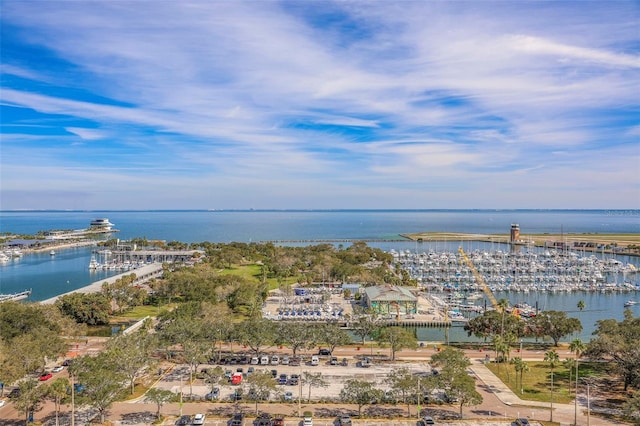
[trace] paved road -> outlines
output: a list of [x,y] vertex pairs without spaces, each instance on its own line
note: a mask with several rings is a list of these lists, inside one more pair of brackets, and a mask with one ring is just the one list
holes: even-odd
[[[518,416],[532,419],[549,420],[550,412],[548,404],[521,400],[483,365],[485,353],[469,350],[466,355],[472,360],[471,368],[478,381],[478,391],[483,395],[483,403],[477,406],[463,407],[464,418],[483,419],[470,423],[446,423],[451,426],[458,424],[473,425],[507,425]],[[266,369],[277,368],[279,372],[289,374],[304,371],[320,371],[331,383],[326,389],[312,389],[312,399],[336,397],[346,378],[357,377],[374,380],[384,388],[384,378],[391,369],[400,365],[407,365],[414,371],[429,371],[428,358],[437,351],[430,345],[414,351],[403,351],[398,354],[399,361],[395,363],[382,363],[366,369],[355,367],[352,357],[363,353],[355,348],[339,348],[334,354],[340,358],[348,357],[352,364],[348,367],[323,365],[316,367],[307,366],[301,367],[282,366],[272,367],[261,367]],[[180,413],[191,414],[202,412],[207,414],[207,425],[226,425],[226,420],[236,409],[250,414],[255,412],[255,403],[241,404],[200,402],[196,403],[170,404],[163,406],[162,413],[169,417],[165,424],[173,424]],[[286,425],[298,425],[297,412],[307,410],[313,411],[315,415],[314,425],[330,425],[338,413],[357,413],[357,407],[352,405],[315,403],[309,404],[287,403],[260,403],[259,411],[289,415]],[[141,401],[115,404],[108,417],[116,424],[129,425],[149,425],[153,420],[156,406]],[[176,366],[158,380],[157,387],[178,391],[180,387],[180,377],[187,378],[184,366]],[[554,404],[554,420],[566,426],[574,422],[574,404]],[[0,408],[0,426],[16,425],[24,418],[9,404]],[[366,407],[367,414],[371,416],[382,411],[399,417],[407,415],[407,407],[402,405]],[[458,407],[443,405],[423,407],[423,412],[439,418],[446,416],[453,417],[458,411]],[[53,407],[49,402],[36,416],[36,420],[50,419],[48,424],[53,424]],[[99,351],[100,344],[97,340],[73,349],[81,354]],[[587,425],[587,420],[583,398],[579,398],[578,415],[578,425]],[[624,424],[591,416],[591,425],[605,426]],[[529,360],[543,359],[544,351],[524,351],[523,358]],[[209,390],[202,382],[196,381],[193,386],[193,394],[203,395]],[[359,425],[388,425],[389,421],[377,421],[369,419],[354,421]],[[392,421],[396,426],[416,426],[415,420],[400,420]],[[282,392],[290,389],[300,391],[299,387],[279,386]],[[223,388],[222,397],[231,393],[231,386]],[[415,419],[417,407],[411,406],[411,416]],[[184,393],[191,392],[183,380],[182,387]],[[302,397],[307,398],[308,390],[305,386]],[[75,425],[82,424],[79,418]],[[60,425],[70,424],[68,420]]]

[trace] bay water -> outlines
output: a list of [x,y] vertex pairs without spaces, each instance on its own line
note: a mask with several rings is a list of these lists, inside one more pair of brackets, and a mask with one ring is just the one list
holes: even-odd
[[[0,233],[34,234],[38,231],[87,228],[91,219],[108,217],[118,231],[111,236],[122,239],[141,237],[153,240],[192,242],[252,242],[277,241],[281,244],[296,245],[311,244],[311,240],[373,240],[368,245],[386,250],[435,251],[455,251],[461,244],[465,250],[508,250],[508,246],[490,243],[447,241],[417,243],[402,240],[401,234],[423,232],[450,232],[496,234],[507,234],[512,223],[519,223],[522,234],[599,233],[640,233],[640,211],[634,210],[402,210],[262,211],[245,210],[241,211],[0,211]],[[117,271],[89,271],[88,266],[94,247],[58,250],[55,257],[46,252],[28,254],[0,265],[0,294],[32,289],[31,301],[39,301],[79,288],[117,273]],[[596,320],[607,318],[622,319],[624,302],[631,299],[640,301],[640,295],[633,293],[594,293],[580,292],[551,294],[532,292],[528,294],[515,293],[497,294],[498,298],[505,297],[513,303],[526,302],[544,309],[564,310],[582,321],[584,329],[580,337],[588,341]],[[446,332],[442,329],[418,329],[419,340],[438,341],[469,341],[462,327],[453,327]],[[615,256],[619,261],[640,267],[639,258],[631,256]],[[587,307],[578,312],[577,303],[582,299]],[[630,307],[636,315],[640,314],[640,304]]]

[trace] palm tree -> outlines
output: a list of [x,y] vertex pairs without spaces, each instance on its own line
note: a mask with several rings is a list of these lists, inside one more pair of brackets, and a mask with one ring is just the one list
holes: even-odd
[[505,298],[501,298],[498,302],[498,306],[497,306],[500,311],[502,315],[501,331],[501,335],[504,335],[504,324],[506,311],[509,305],[509,301]]
[[544,361],[549,362],[550,369],[551,373],[551,396],[550,405],[551,403],[550,410],[550,421],[553,422],[553,397],[554,385],[553,381],[554,377],[554,369],[556,365],[559,361],[559,357],[558,353],[554,350],[550,350],[545,353]]
[[579,370],[578,369],[579,359],[581,355],[586,349],[586,346],[579,338],[575,338],[570,344],[569,348],[571,352],[575,352],[575,390],[574,413],[574,424],[577,424],[577,396],[578,374]]
[[577,303],[577,307],[581,313],[584,309],[585,309],[586,305],[584,301],[582,300],[581,300]]
[[523,373],[529,371],[529,368],[527,363],[520,357],[516,357],[511,360],[512,365],[513,363],[516,374],[516,387],[517,385],[517,378],[519,372],[520,378],[520,383],[521,395],[523,392]]

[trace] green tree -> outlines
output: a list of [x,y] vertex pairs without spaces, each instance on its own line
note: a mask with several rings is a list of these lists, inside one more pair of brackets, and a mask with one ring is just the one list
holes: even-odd
[[149,334],[146,330],[142,329],[132,333],[122,334],[114,338],[107,343],[107,351],[113,359],[117,359],[119,370],[126,376],[129,383],[131,395],[135,392],[135,382],[148,369],[150,357],[157,347],[157,342],[155,335]]
[[223,377],[224,377],[224,373],[222,367],[217,366],[214,368],[207,368],[204,374],[204,380],[210,387],[209,391],[212,392],[215,387],[221,382]]
[[323,324],[320,328],[319,339],[328,346],[329,350],[333,353],[336,347],[343,346],[353,343],[353,339],[346,330],[341,327],[336,323],[329,323]]
[[447,390],[447,395],[458,401],[459,407],[459,415],[461,419],[464,415],[462,410],[464,405],[477,405],[482,403],[483,399],[480,393],[477,392],[474,379],[464,372],[457,372],[451,379],[450,384]]
[[356,404],[358,407],[358,415],[360,416],[362,411],[362,407],[371,404],[381,399],[382,393],[379,389],[376,389],[372,383],[367,381],[355,379],[348,379],[340,393],[339,397],[341,401],[348,403]]
[[19,386],[20,392],[18,396],[14,401],[14,408],[25,415],[25,424],[28,424],[28,420],[30,415],[42,409],[42,404],[46,396],[46,386],[38,387],[38,382],[33,379],[27,379],[29,380],[22,381]]
[[574,424],[577,425],[577,396],[579,369],[579,361],[580,357],[587,347],[578,337],[571,342],[569,347],[570,351],[575,353],[575,384],[574,391],[575,389],[574,408]]
[[379,343],[388,343],[390,346],[392,361],[395,361],[395,356],[397,351],[407,348],[410,349],[414,349],[418,347],[417,340],[414,334],[407,330],[401,327],[384,327],[381,332],[378,339]]
[[62,377],[58,378],[48,386],[47,391],[47,395],[53,400],[55,409],[55,422],[56,426],[60,425],[59,424],[59,415],[61,404],[65,401],[67,396],[67,392],[70,386],[69,379]]
[[585,355],[595,359],[608,359],[613,365],[616,373],[621,375],[623,379],[625,392],[629,386],[635,386],[640,385],[640,352],[638,349],[638,342],[640,342],[640,317],[634,317],[632,313],[629,309],[625,309],[623,320],[619,322],[613,319],[600,320],[596,322],[596,329],[593,333],[596,337],[589,342]]
[[237,328],[238,339],[240,343],[249,347],[254,352],[257,357],[260,353],[260,350],[265,346],[271,345],[275,340],[275,326],[271,321],[260,318],[251,318],[241,323]]
[[103,325],[108,324],[111,312],[111,308],[109,298],[101,293],[83,293],[75,292],[70,294],[61,296],[56,300],[55,304],[62,313],[72,318],[77,322],[89,325]]
[[329,384],[327,380],[323,376],[321,372],[316,372],[316,373],[304,371],[302,375],[301,380],[303,385],[308,385],[308,402],[312,401],[311,400],[311,392],[312,388],[326,388]]
[[640,424],[640,391],[635,391],[631,397],[627,398],[622,407],[623,413],[625,417],[633,422],[636,426]]
[[194,376],[197,372],[197,369],[199,365],[205,362],[210,358],[212,349],[208,341],[188,340],[183,343],[183,357],[189,368],[190,377],[189,384],[190,394],[194,394],[192,387]]
[[411,403],[416,392],[419,386],[418,377],[412,374],[409,368],[405,367],[400,367],[389,372],[387,376],[387,383],[393,393],[400,396],[403,403],[407,405],[408,412],[408,416],[411,417]]
[[315,346],[316,333],[311,327],[315,328],[315,323],[312,327],[310,324],[302,322],[290,322],[286,321],[278,324],[276,329],[275,340],[276,344],[284,345],[292,349],[294,357],[299,349],[309,349]]
[[255,402],[255,412],[258,413],[258,404],[260,399],[268,399],[269,394],[277,389],[276,384],[270,372],[268,371],[257,371],[248,376],[246,381],[251,390],[250,395],[253,395]]
[[553,405],[554,383],[554,369],[559,361],[559,357],[558,353],[554,350],[549,350],[545,352],[544,361],[548,362],[550,369],[551,386],[551,390],[550,407],[551,405],[550,414],[550,421],[553,422]]
[[511,362],[514,366],[514,368],[516,375],[516,381],[519,374],[520,381],[520,385],[521,393],[523,392],[523,373],[529,371],[529,367],[527,363],[520,357],[516,357],[512,359],[511,358]]
[[149,389],[145,395],[145,401],[155,403],[157,407],[156,416],[157,419],[160,419],[161,414],[161,409],[164,404],[173,400],[176,396],[176,394],[168,390],[156,388]]
[[78,395],[80,402],[83,402],[92,407],[99,413],[102,424],[105,420],[105,415],[114,402],[120,398],[123,394],[122,383],[127,379],[118,367],[117,361],[112,358],[108,352],[103,352],[95,356],[83,356],[75,359],[73,364],[70,366],[69,373],[78,378],[78,382],[84,386],[82,392]]
[[366,309],[361,313],[357,314],[355,323],[352,325],[354,334],[361,338],[362,342],[362,345],[364,345],[367,337],[373,339],[374,334],[380,327],[380,319],[377,313],[370,309]]
[[568,318],[566,312],[558,311],[542,311],[532,320],[533,328],[533,333],[538,337],[550,336],[554,343],[554,346],[558,346],[559,340],[564,337],[573,333],[582,331],[582,326],[580,322],[577,318]]

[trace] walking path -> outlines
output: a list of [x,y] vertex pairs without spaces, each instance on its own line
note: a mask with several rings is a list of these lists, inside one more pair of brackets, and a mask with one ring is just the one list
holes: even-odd
[[163,268],[161,263],[153,263],[155,264],[146,265],[136,269],[132,269],[124,272],[92,283],[84,287],[41,301],[42,304],[53,304],[60,297],[73,293],[96,293],[101,291],[103,283],[113,284],[117,280],[125,276],[129,276],[132,274],[136,274],[136,280],[134,281],[134,285],[145,283],[152,278],[157,277],[162,274]]

